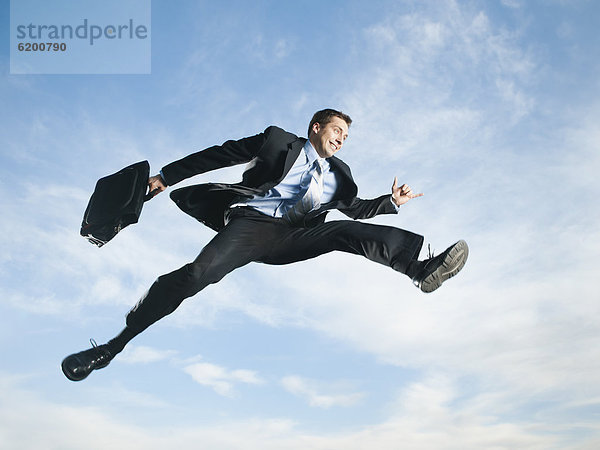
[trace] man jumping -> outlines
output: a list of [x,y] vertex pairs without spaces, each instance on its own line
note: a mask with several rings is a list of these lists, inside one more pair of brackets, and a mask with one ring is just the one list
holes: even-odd
[[347,220],[325,222],[327,211],[336,209],[353,219],[367,219],[380,214],[396,214],[402,205],[424,194],[415,194],[408,185],[393,182],[391,194],[368,200],[357,198],[358,189],[346,164],[334,155],[344,146],[352,120],[347,114],[331,109],[325,109],[315,113],[308,127],[308,140],[273,126],[254,136],[226,142],[189,155],[164,167],[159,174],[149,178],[149,190],[159,193],[187,178],[213,170],[240,164],[247,164],[240,183],[232,184],[205,184],[186,187],[173,191],[170,196],[182,210],[216,231],[216,235],[202,250],[195,260],[172,272],[158,277],[148,291],[128,313],[125,327],[117,336],[106,343],[66,357],[62,363],[63,373],[72,381],[81,381],[94,370],[106,367],[128,342],[152,324],[172,312],[187,298],[193,296],[210,284],[216,283],[233,270],[252,262],[280,265],[306,260],[333,251],[340,251],[360,255],[408,276],[422,292],[432,292],[464,268],[468,255],[468,245],[461,239],[439,255],[421,261],[417,259],[423,243],[423,236],[399,228]]

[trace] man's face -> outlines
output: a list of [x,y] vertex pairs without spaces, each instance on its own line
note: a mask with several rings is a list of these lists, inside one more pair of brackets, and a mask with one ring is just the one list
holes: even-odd
[[331,156],[342,148],[344,142],[348,136],[348,125],[344,120],[338,117],[333,117],[331,121],[324,126],[318,123],[313,124],[312,131],[310,137],[310,141],[319,156],[323,158],[327,158]]

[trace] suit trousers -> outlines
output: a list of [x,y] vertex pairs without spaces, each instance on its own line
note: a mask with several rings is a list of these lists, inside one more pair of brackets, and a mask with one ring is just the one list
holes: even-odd
[[208,285],[217,282],[234,270],[251,262],[279,265],[301,261],[334,251],[341,251],[364,256],[370,260],[386,265],[399,272],[405,273],[409,262],[417,258],[423,243],[423,237],[408,231],[393,227],[346,220],[326,222],[310,228],[292,226],[286,220],[267,216],[249,207],[237,207],[226,211],[226,225],[203,249],[194,261],[168,274],[160,276],[141,299],[127,314],[126,321],[129,328],[138,333],[176,309],[183,300],[196,294]]

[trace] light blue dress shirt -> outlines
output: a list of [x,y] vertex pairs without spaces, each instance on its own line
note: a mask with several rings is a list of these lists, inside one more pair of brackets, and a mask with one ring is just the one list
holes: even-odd
[[264,214],[273,217],[281,217],[297,203],[304,195],[308,189],[312,175],[310,170],[316,160],[319,159],[323,168],[323,192],[320,203],[323,204],[332,200],[337,187],[337,183],[335,175],[331,170],[327,159],[319,157],[316,151],[308,139],[305,145],[290,170],[281,182],[262,195],[257,195],[245,202],[237,203],[231,207],[240,206],[246,206],[251,207]]

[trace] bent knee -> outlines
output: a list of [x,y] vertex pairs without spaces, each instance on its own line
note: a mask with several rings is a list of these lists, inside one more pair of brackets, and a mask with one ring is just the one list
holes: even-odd
[[219,265],[202,263],[190,263],[183,267],[185,268],[186,281],[192,285],[197,286],[203,286],[216,283],[222,279],[229,271]]

